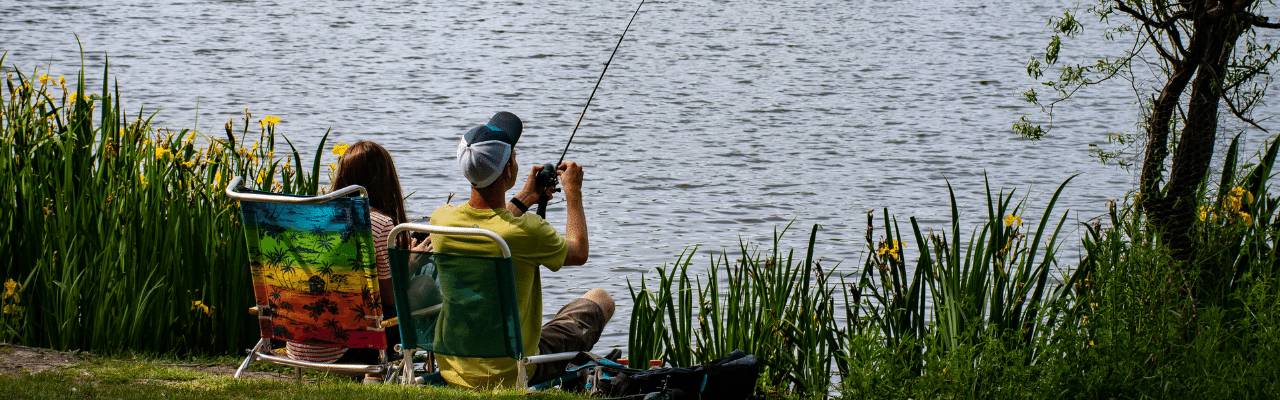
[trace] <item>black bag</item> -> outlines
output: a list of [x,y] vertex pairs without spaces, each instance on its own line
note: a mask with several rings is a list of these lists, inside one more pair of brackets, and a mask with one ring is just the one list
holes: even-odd
[[686,400],[709,399],[746,399],[752,396],[759,371],[759,367],[754,356],[736,350],[727,356],[703,365],[686,368],[664,368],[641,370],[627,367],[610,360],[587,353],[582,353],[572,361],[566,371],[570,373],[569,379],[563,379],[562,390],[578,390],[594,395],[625,398]]

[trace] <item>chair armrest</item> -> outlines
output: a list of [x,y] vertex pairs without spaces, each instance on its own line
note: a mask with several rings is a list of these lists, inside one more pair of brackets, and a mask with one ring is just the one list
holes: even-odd
[[248,308],[247,312],[251,315],[259,315],[259,309],[256,305],[252,307]]

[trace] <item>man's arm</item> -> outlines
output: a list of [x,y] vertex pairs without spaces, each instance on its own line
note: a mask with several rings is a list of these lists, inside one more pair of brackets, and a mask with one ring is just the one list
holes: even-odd
[[564,161],[558,168],[565,199],[567,214],[565,229],[565,236],[567,248],[564,265],[569,266],[583,265],[587,262],[589,251],[589,246],[585,213],[583,207],[581,191],[581,185],[583,174],[582,169],[575,161]]

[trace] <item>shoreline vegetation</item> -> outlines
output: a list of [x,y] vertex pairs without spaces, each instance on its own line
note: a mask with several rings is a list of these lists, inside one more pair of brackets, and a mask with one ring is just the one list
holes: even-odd
[[[813,248],[821,227],[811,227],[807,249],[783,249],[779,243],[792,226],[776,230],[771,244],[741,243],[738,254],[712,253],[703,261],[694,247],[649,275],[628,279],[634,307],[627,346],[630,360],[660,359],[675,367],[703,363],[740,348],[756,355],[763,365],[757,390],[768,396],[874,398],[1211,397],[1261,397],[1280,392],[1280,202],[1268,186],[1279,144],[1273,137],[1259,157],[1245,159],[1233,140],[1221,175],[1201,186],[1192,260],[1178,259],[1130,202],[1112,204],[1110,214],[1088,223],[1081,239],[1061,237],[1067,214],[1053,208],[1071,179],[1066,177],[1037,219],[1023,214],[1027,204],[987,185],[987,204],[958,204],[951,194],[951,225],[945,233],[922,229],[912,217],[904,225],[887,209],[867,215],[866,258],[851,274],[822,265]],[[153,127],[149,114],[126,106],[104,66],[101,89],[90,95],[83,72],[73,78],[6,72],[0,98],[0,188],[0,225],[0,279],[5,283],[0,313],[0,342],[63,350],[86,350],[105,355],[235,356],[252,344],[257,326],[245,311],[252,302],[243,234],[233,202],[221,190],[235,175],[266,191],[316,194],[325,150],[324,139],[307,163],[283,134],[276,132],[279,118],[246,114],[221,136]],[[8,386],[55,385],[82,368],[106,377],[97,382],[148,382],[176,375],[205,383],[230,396],[258,385],[147,366],[132,368],[103,358],[88,365],[1,379]],[[289,386],[267,397],[314,396],[331,387]],[[1056,254],[1064,240],[1079,240],[1085,254],[1078,260]],[[959,216],[976,208],[986,217],[979,226],[961,226]],[[143,392],[101,392],[122,397],[147,394]],[[704,274],[690,268],[694,262],[707,262]],[[1201,280],[1207,273],[1231,279]],[[64,387],[46,393],[60,398]]]

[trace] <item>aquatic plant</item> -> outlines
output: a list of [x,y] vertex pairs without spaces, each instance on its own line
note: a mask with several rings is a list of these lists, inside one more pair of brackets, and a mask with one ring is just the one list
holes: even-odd
[[189,129],[175,130],[153,127],[152,118],[142,107],[127,108],[105,61],[99,91],[90,94],[83,67],[73,80],[39,73],[6,72],[0,94],[0,188],[0,230],[0,280],[11,280],[25,289],[12,300],[23,307],[2,316],[0,339],[38,346],[106,352],[127,351],[234,353],[242,349],[257,327],[244,311],[252,304],[245,242],[235,204],[221,193],[232,177],[243,177],[251,187],[280,192],[313,194],[318,190],[319,150],[308,173],[292,143],[284,158],[276,155],[278,117],[266,116],[251,130],[252,115],[246,111],[239,125],[228,122],[221,137]]

